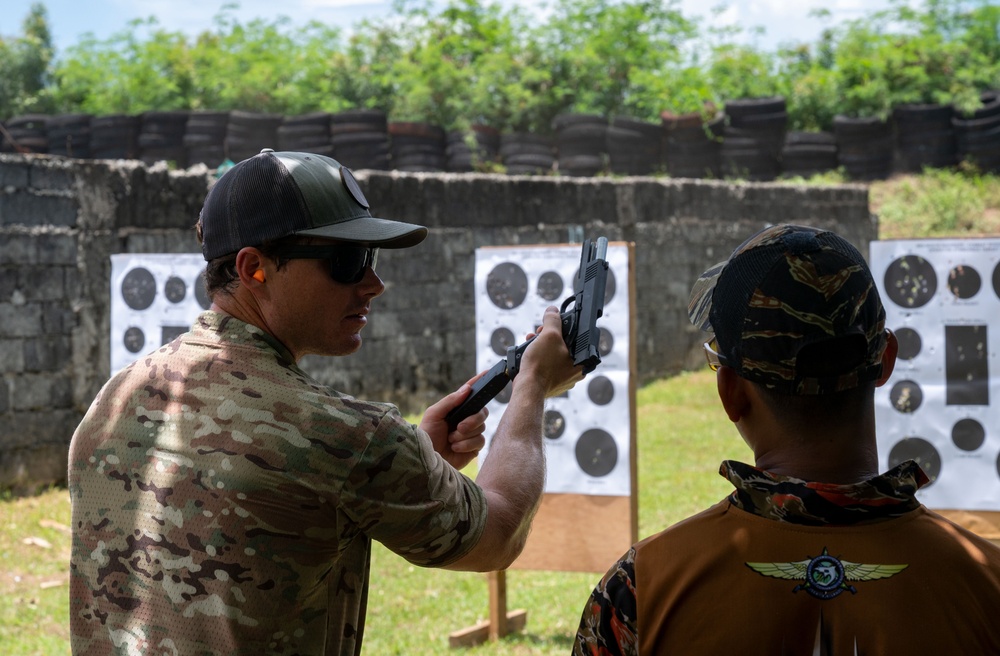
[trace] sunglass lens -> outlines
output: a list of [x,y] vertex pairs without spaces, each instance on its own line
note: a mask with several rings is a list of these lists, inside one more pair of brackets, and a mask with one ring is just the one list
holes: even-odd
[[377,250],[358,246],[341,246],[334,250],[329,257],[331,277],[336,281],[345,284],[355,284],[364,278],[366,268],[371,265],[374,269]]

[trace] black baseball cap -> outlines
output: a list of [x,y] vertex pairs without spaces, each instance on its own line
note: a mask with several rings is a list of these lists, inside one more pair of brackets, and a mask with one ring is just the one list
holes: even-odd
[[786,394],[822,394],[846,390],[880,378],[882,371],[881,359],[886,345],[885,312],[868,265],[858,250],[846,240],[831,232],[809,227],[785,224],[768,227],[755,234],[734,250],[729,259],[714,266],[703,273],[693,287],[688,309],[692,324],[715,335],[721,363],[734,368],[739,376]]
[[254,246],[291,235],[316,236],[386,248],[404,248],[417,245],[427,236],[427,228],[418,225],[372,217],[367,200],[349,169],[330,157],[304,152],[276,152],[266,148],[259,154],[237,163],[214,184],[207,196],[199,218],[202,234],[202,248],[205,259],[210,260],[239,251],[243,247]]

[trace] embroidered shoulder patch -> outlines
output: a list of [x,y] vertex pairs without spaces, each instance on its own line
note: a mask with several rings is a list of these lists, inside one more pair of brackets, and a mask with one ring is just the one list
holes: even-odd
[[892,565],[855,563],[830,556],[825,546],[822,554],[799,561],[785,563],[745,562],[748,567],[764,576],[782,579],[804,581],[793,589],[794,593],[803,589],[819,599],[833,599],[846,589],[855,595],[858,591],[846,581],[868,581],[889,578],[904,570],[908,565]]

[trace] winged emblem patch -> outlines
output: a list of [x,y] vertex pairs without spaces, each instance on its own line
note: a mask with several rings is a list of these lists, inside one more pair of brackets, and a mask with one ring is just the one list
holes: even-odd
[[857,589],[846,581],[868,581],[889,578],[906,569],[908,565],[865,564],[846,561],[830,555],[825,546],[821,555],[794,562],[782,563],[750,562],[745,563],[748,567],[764,576],[781,579],[801,581],[792,591],[804,590],[820,599],[832,599],[847,589],[853,594],[857,594]]

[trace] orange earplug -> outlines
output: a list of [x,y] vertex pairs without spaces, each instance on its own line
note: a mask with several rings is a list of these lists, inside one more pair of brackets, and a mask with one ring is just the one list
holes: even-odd
[[261,283],[265,283],[265,275],[262,269],[257,269],[254,273],[252,277],[256,280]]

